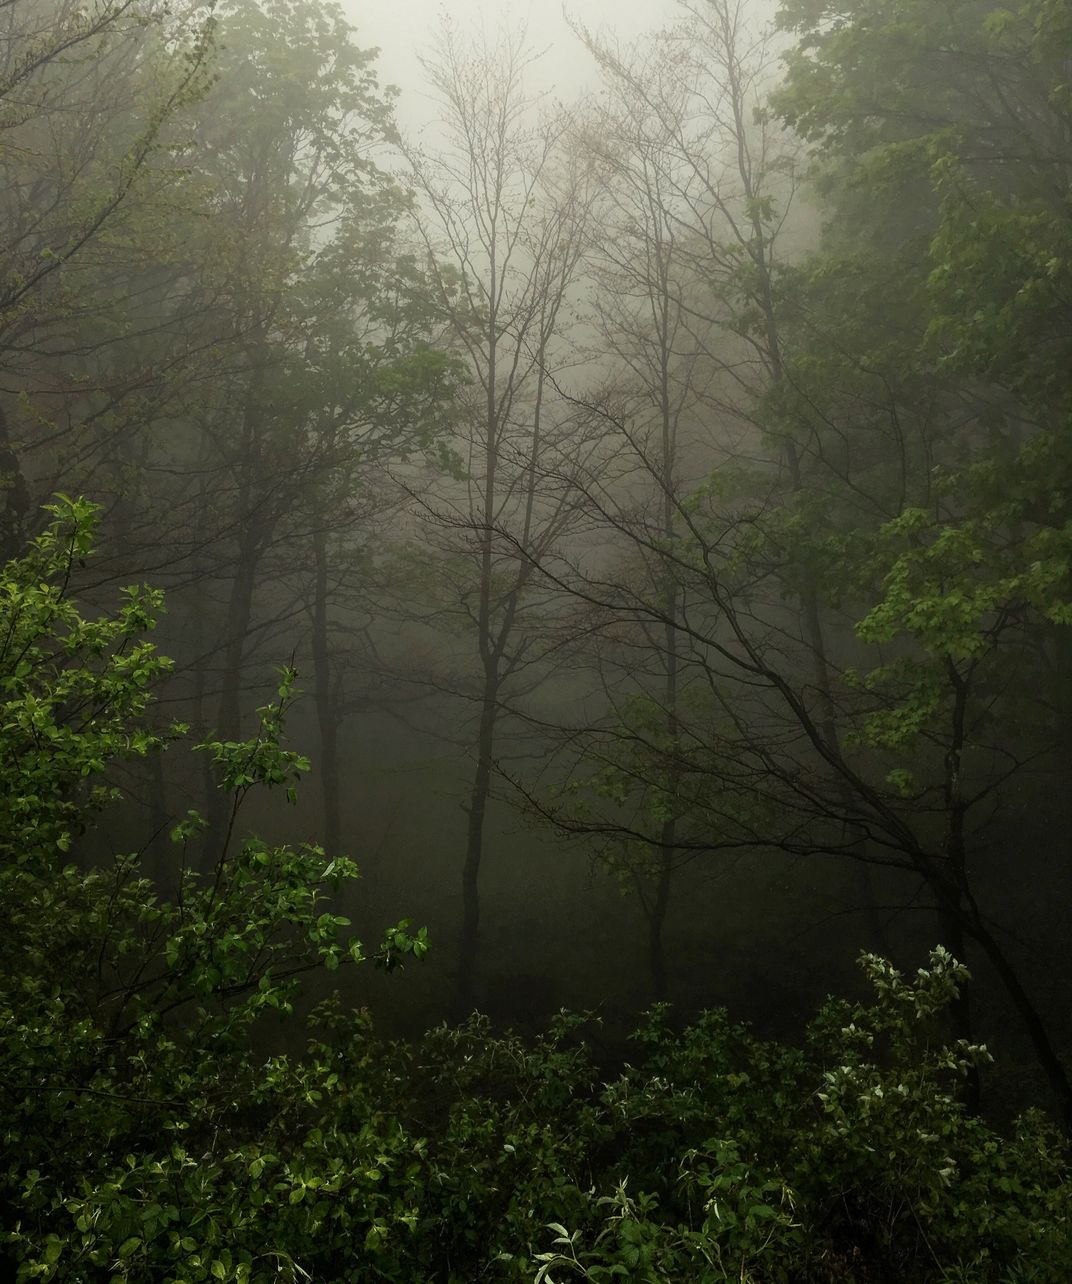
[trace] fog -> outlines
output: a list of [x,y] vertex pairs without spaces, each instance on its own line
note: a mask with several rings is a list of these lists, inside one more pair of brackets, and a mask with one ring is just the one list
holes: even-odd
[[[245,833],[314,848],[313,861],[353,858],[362,874],[322,893],[370,947],[401,917],[429,930],[430,954],[398,974],[332,965],[307,979],[302,1010],[331,991],[406,1035],[478,1011],[533,1036],[560,1007],[595,1011],[611,1061],[640,1011],[666,1001],[679,1021],[721,1005],[765,1034],[789,1037],[829,991],[858,995],[861,951],[913,971],[937,943],[973,968],[976,988],[948,1019],[958,1039],[1004,1043],[989,1099],[997,1114],[1037,1098],[1070,1106],[1069,801],[1068,369],[1067,88],[1012,15],[979,24],[960,11],[910,39],[863,21],[839,44],[832,10],[738,6],[723,0],[583,0],[548,3],[345,2],[232,0],[207,22],[203,4],[102,4],[99,31],[72,5],[2,5],[7,96],[0,164],[0,543],[32,587],[53,495],[84,496],[101,507],[54,575],[58,597],[105,621],[129,583],[159,587],[167,606],[141,608],[120,642],[70,625],[69,664],[132,653],[139,620],[172,664],[136,676],[152,703],[121,690],[122,717],[153,732],[122,732],[62,781],[87,814],[61,831],[81,869],[134,850],[156,895],[181,906],[184,877],[222,880]],[[97,765],[119,799],[98,826],[86,784]],[[64,688],[53,704],[69,728],[92,706]],[[274,719],[281,666],[298,671]],[[49,738],[27,730],[10,763]],[[981,90],[980,57],[1002,90]],[[21,652],[4,681],[27,678]]]
[[445,16],[461,29],[482,29],[491,34],[505,28],[525,29],[534,49],[547,52],[532,70],[532,88],[567,99],[586,89],[593,89],[597,82],[591,59],[570,28],[567,18],[592,30],[612,33],[616,40],[629,42],[656,28],[675,14],[674,0],[645,3],[635,0],[579,0],[566,6],[540,0],[509,0],[492,6],[479,0],[465,0],[447,5],[434,0],[403,0],[395,6],[346,0],[359,40],[379,48],[379,69],[384,82],[400,88],[399,117],[402,126],[417,129],[437,114],[422,77],[420,58],[427,55]]

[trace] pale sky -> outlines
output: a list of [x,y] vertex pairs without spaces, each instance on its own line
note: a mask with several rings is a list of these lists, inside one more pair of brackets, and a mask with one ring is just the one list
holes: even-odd
[[[381,82],[397,84],[402,91],[397,115],[404,128],[417,128],[427,120],[432,108],[422,97],[422,72],[416,58],[435,36],[440,13],[448,12],[457,23],[478,22],[482,16],[490,33],[502,24],[527,23],[530,42],[536,48],[552,47],[540,65],[542,74],[533,88],[553,90],[566,100],[594,81],[589,55],[582,49],[562,18],[562,0],[451,0],[446,4],[441,0],[342,0],[345,11],[357,29],[357,43],[381,48],[379,67]],[[614,32],[621,40],[631,40],[672,20],[680,12],[675,0],[565,0],[567,11],[587,27]]]

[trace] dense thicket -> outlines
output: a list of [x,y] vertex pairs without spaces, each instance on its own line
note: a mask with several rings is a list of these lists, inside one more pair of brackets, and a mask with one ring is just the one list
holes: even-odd
[[[83,502],[55,506],[53,523],[0,579],[1,888],[5,910],[0,997],[4,1153],[0,1174],[5,1264],[19,1279],[322,1280],[748,1280],[1063,1280],[1070,1256],[1069,1181],[1056,1131],[1035,1112],[1006,1141],[964,1110],[955,1087],[986,1049],[935,1037],[942,1011],[965,981],[965,970],[941,949],[910,979],[873,955],[862,960],[874,994],[871,1004],[827,1003],[798,1050],[760,1042],[716,1012],[677,1034],[659,1008],[635,1032],[628,1063],[604,1080],[585,1042],[586,1019],[562,1016],[534,1044],[496,1035],[480,1017],[408,1044],[378,1042],[366,1016],[329,1002],[311,1014],[305,1053],[264,1057],[251,1049],[250,1035],[269,1013],[291,1014],[298,976],[312,967],[362,962],[361,946],[326,903],[355,867],[315,846],[281,846],[238,835],[242,802],[256,788],[291,788],[309,764],[280,743],[291,675],[249,741],[201,743],[233,805],[216,866],[199,873],[187,858],[203,819],[193,812],[170,833],[180,870],[171,896],[157,894],[140,853],[120,854],[87,870],[70,861],[71,841],[119,801],[103,781],[111,761],[160,751],[160,739],[145,727],[149,683],[167,664],[146,638],[159,597],[131,589],[115,612],[86,619],[67,591],[72,561],[92,556],[94,510]],[[386,933],[376,961],[388,969],[425,951],[425,937],[401,924]]]

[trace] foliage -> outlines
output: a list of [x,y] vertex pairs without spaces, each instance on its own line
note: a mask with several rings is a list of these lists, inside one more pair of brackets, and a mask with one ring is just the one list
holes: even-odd
[[[178,859],[169,896],[151,881],[138,854],[91,858],[88,840],[110,797],[107,769],[122,757],[160,751],[162,738],[141,729],[153,682],[166,664],[141,637],[161,603],[153,592],[129,590],[118,612],[85,619],[68,593],[72,563],[91,556],[95,510],[82,500],[57,502],[51,527],[2,576],[2,886],[4,909],[2,1024],[4,1245],[11,1274],[22,1280],[471,1280],[816,1281],[882,1278],[1062,1281],[1071,1248],[1068,1171],[1055,1134],[1040,1116],[1028,1116],[1008,1141],[963,1110],[957,1085],[986,1049],[940,1038],[943,1015],[967,974],[943,949],[912,979],[871,955],[862,959],[874,996],[870,1004],[828,1001],[799,1049],[764,1043],[717,1011],[677,1032],[665,1007],[654,1010],[633,1036],[635,1052],[603,1081],[580,1017],[561,1016],[534,1042],[495,1033],[480,1016],[407,1045],[379,1043],[366,1017],[328,1002],[312,1013],[304,1052],[253,1052],[271,1036],[256,1022],[270,1011],[291,1015],[298,974],[362,955],[326,899],[355,869],[315,847],[227,842],[215,867],[198,871],[190,855],[205,822],[193,813],[173,830]],[[290,788],[308,764],[280,742],[293,676],[287,673],[253,740],[205,745],[236,807],[252,788]],[[386,968],[425,952],[426,938],[401,924],[388,932],[378,959]]]
[[[821,194],[825,225],[823,247],[793,278],[781,300],[792,345],[788,384],[772,401],[776,422],[794,424],[810,467],[809,490],[822,495],[793,526],[828,598],[861,603],[857,633],[868,644],[899,642],[918,665],[876,670],[870,684],[903,720],[908,736],[881,719],[872,743],[904,743],[923,728],[948,745],[949,710],[966,684],[988,705],[1002,688],[1031,699],[1030,661],[1010,681],[1014,659],[1068,621],[1068,303],[1069,228],[1066,197],[1051,175],[1068,162],[1067,13],[1043,0],[1008,10],[987,2],[941,6],[856,0],[848,6],[787,0],[780,22],[799,37],[774,106],[814,147],[813,181]],[[994,92],[979,95],[981,78]]]
[[[1010,863],[1020,856],[994,821],[1001,813],[1022,815],[1064,772],[1067,687],[1061,677],[1069,619],[1068,193],[1052,177],[1069,166],[1068,20],[1061,7],[1034,0],[1010,12],[984,0],[935,7],[910,0],[785,0],[779,22],[797,38],[770,106],[811,148],[810,182],[823,223],[816,251],[771,280],[781,355],[758,410],[771,465],[755,472],[756,511],[738,540],[734,508],[721,504],[694,541],[715,560],[721,540],[735,545],[740,588],[711,580],[720,611],[733,622],[735,647],[728,663],[716,628],[704,637],[724,692],[750,697],[734,666],[771,685],[784,706],[780,724],[759,736],[744,718],[743,752],[765,756],[759,790],[780,779],[816,850],[839,850],[825,821],[839,822],[846,856],[905,871],[900,887],[880,873],[875,886],[900,898],[917,878],[938,907],[944,941],[959,954],[977,947],[990,959],[1022,1019],[1067,1118],[1072,1118],[1072,1092],[1056,1034],[994,931]],[[1045,842],[1020,874],[1041,904],[1060,867]],[[783,651],[784,603],[795,598],[805,608],[786,630],[795,656]],[[783,468],[771,502],[773,461]],[[782,748],[801,730],[800,749]]]
[[[116,793],[106,773],[117,760],[161,750],[163,739],[142,724],[152,684],[168,667],[141,634],[152,627],[161,597],[151,590],[130,589],[116,614],[84,617],[69,594],[72,567],[92,553],[96,512],[88,502],[63,500],[52,506],[54,521],[24,558],[7,566],[0,588],[0,755],[4,807],[0,812],[0,891],[5,909],[0,1000],[4,1089],[4,1199],[21,1209],[8,1237],[24,1278],[79,1277],[108,1268],[134,1279],[154,1261],[192,1280],[238,1271],[236,1240],[217,1256],[213,1200],[229,1189],[228,1219],[252,1216],[234,1194],[232,1129],[271,1096],[276,1077],[296,1085],[285,1058],[275,1073],[258,1068],[249,1049],[249,1032],[262,1013],[289,1010],[301,972],[362,957],[360,943],[347,934],[348,920],[330,910],[326,897],[357,874],[352,862],[310,845],[271,845],[255,837],[233,842],[238,807],[252,788],[291,787],[308,763],[281,744],[283,717],[292,697],[293,674],[284,673],[277,702],[262,710],[260,732],[252,741],[205,744],[233,804],[227,835],[213,868],[198,869],[192,855],[205,822],[193,812],[172,833],[179,854],[166,896],[149,877],[141,852],[92,858],[85,830]],[[378,959],[386,968],[426,951],[426,937],[400,925],[388,933]],[[197,1227],[196,1249],[177,1210],[185,1206]]]
[[631,1279],[658,1281],[915,1279],[1060,1279],[1070,1250],[1068,1217],[1059,1204],[1069,1181],[1057,1137],[1039,1116],[1028,1116],[1008,1143],[963,1111],[955,1088],[968,1066],[987,1059],[986,1049],[935,1039],[936,1020],[966,978],[965,970],[939,948],[913,979],[872,955],[860,960],[875,993],[871,1005],[829,1000],[810,1027],[802,1050],[765,1044],[713,1012],[676,1037],[659,1010],[637,1034],[646,1056],[604,1089],[602,1100],[618,1136],[617,1184],[589,1197],[589,1228],[553,1225],[554,1247],[541,1255],[540,1281]]
[[[335,853],[240,836],[241,804],[254,789],[293,791],[309,763],[282,743],[294,676],[286,672],[252,739],[216,738],[199,746],[230,801],[216,832],[195,812],[174,826],[171,869],[151,875],[145,852],[116,852],[106,826],[121,761],[161,753],[174,735],[149,729],[150,694],[169,666],[144,639],[163,603],[152,588],[126,589],[118,608],[88,614],[70,595],[76,570],[94,551],[94,506],[63,499],[50,526],[0,578],[0,1058],[4,1266],[19,1279],[594,1281],[1064,1281],[1072,1255],[1069,1171],[1059,1135],[1036,1113],[1005,1137],[966,1110],[961,1086],[988,1061],[984,1047],[943,1033],[968,974],[942,949],[913,978],[865,955],[870,1002],[827,1002],[799,1047],[771,1045],[715,1012],[680,1030],[657,1008],[613,1065],[598,1067],[582,1019],[563,1017],[532,1044],[475,1019],[409,1044],[379,1042],[364,1015],[326,1004],[302,1027],[294,1013],[301,975],[360,962],[363,952],[331,898],[357,871]],[[768,845],[776,828],[821,849],[810,828],[836,829],[835,850],[862,851],[844,817],[875,821],[876,846],[923,878],[971,944],[1007,965],[970,882],[983,824],[1062,728],[1064,709],[1037,711],[1038,666],[1065,645],[1069,608],[1069,288],[1068,159],[1068,7],[1040,0],[1006,11],[984,0],[935,7],[917,0],[786,0],[782,23],[801,37],[775,108],[812,146],[826,232],[821,253],[792,272],[773,262],[774,199],[743,193],[736,246],[700,236],[696,274],[770,386],[759,405],[752,376],[727,417],[743,416],[769,455],[745,478],[715,477],[643,543],[672,584],[636,613],[686,633],[712,695],[629,704],[575,796],[626,837],[624,868],[673,820],[679,846]],[[0,422],[1,542],[15,548],[27,502],[16,456],[31,428],[109,475],[130,532],[169,552],[186,513],[202,550],[234,544],[229,692],[237,697],[255,578],[324,526],[345,546],[373,463],[440,452],[460,368],[429,345],[445,319],[470,352],[497,286],[469,312],[470,276],[407,252],[398,231],[410,200],[373,160],[391,130],[389,104],[337,7],[286,0],[221,4],[219,30],[151,3],[105,0],[98,7],[54,6],[59,25],[14,26],[7,44],[21,91],[4,107],[9,256],[0,304],[23,425],[10,448]],[[576,240],[554,219],[534,221],[521,288],[520,380],[487,422],[487,451],[540,416],[557,301],[588,233],[578,192]],[[501,676],[533,661],[507,645],[540,563],[562,530],[556,499],[543,535],[502,552],[472,510],[460,514],[485,567],[483,646],[488,716],[472,813],[484,815]],[[802,678],[780,647],[786,600],[850,611],[860,671],[825,665]],[[388,970],[427,950],[406,921],[389,930],[376,958]],[[560,407],[541,421],[563,459],[589,430]],[[470,237],[449,211],[444,231],[464,268]],[[495,400],[495,360],[475,354],[476,377]],[[456,549],[434,563],[450,582],[469,555]],[[524,450],[518,477],[558,474]],[[747,698],[734,710],[720,661]],[[493,163],[477,145],[462,171]]]
[[91,553],[93,507],[82,500],[51,505],[48,510],[58,519],[36,541],[16,569],[0,584],[0,662],[3,698],[0,731],[5,770],[0,785],[0,813],[5,817],[0,846],[6,866],[27,867],[38,852],[68,851],[77,821],[115,794],[104,786],[89,784],[112,758],[145,754],[162,743],[137,723],[149,703],[151,686],[170,666],[140,635],[153,626],[162,596],[150,589],[125,589],[123,606],[113,617],[83,618],[66,592],[73,568]]

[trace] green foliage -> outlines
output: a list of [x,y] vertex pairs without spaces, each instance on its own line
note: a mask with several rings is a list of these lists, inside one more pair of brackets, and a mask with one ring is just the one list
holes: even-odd
[[588,1195],[588,1224],[550,1224],[551,1247],[541,1255],[540,1281],[635,1279],[647,1281],[816,1281],[879,1278],[938,1280],[1061,1280],[1072,1242],[1067,1209],[1068,1173],[1057,1136],[1038,1115],[1028,1116],[1008,1143],[964,1112],[955,1087],[969,1066],[987,1060],[985,1049],[935,1038],[941,1013],[966,978],[965,970],[940,949],[911,980],[877,957],[861,959],[875,996],[870,1006],[830,1000],[812,1024],[802,1050],[763,1044],[716,1012],[675,1037],[660,1011],[637,1033],[645,1055],[601,1094],[620,1149],[601,1188]]
[[765,398],[766,422],[773,440],[798,451],[801,481],[780,511],[764,514],[743,554],[751,567],[771,567],[780,583],[850,617],[859,647],[848,649],[845,682],[832,681],[842,744],[880,750],[874,784],[893,806],[943,794],[955,809],[1002,787],[1001,755],[1026,732],[1043,756],[1059,722],[1038,700],[1039,654],[1062,648],[1070,595],[1068,267],[1070,252],[1067,199],[1051,176],[1069,162],[1068,17],[1063,7],[1037,0],[1007,10],[985,0],[936,7],[915,0],[785,1],[779,22],[797,38],[772,106],[811,145],[811,178],[824,221],[821,247],[778,281],[778,312],[785,351],[784,373]]
[[[361,955],[327,898],[355,869],[315,847],[225,841],[213,867],[198,871],[191,857],[206,823],[194,813],[175,826],[174,894],[164,897],[134,855],[90,859],[80,840],[108,797],[95,783],[117,757],[160,750],[159,738],[138,731],[161,660],[138,633],[151,625],[150,594],[128,594],[118,612],[85,620],[67,592],[72,562],[92,555],[93,505],[63,500],[48,531],[2,575],[4,789],[0,883],[7,923],[0,990],[5,1265],[17,1280],[332,1281],[541,1281],[821,1281],[871,1278],[1063,1281],[1072,1245],[1069,1174],[1054,1131],[1031,1115],[1008,1141],[963,1111],[956,1086],[986,1049],[941,1040],[941,1016],[967,975],[943,950],[911,979],[876,957],[864,957],[872,1003],[828,1002],[799,1049],[764,1043],[717,1011],[677,1033],[665,1008],[655,1009],[633,1036],[635,1055],[604,1083],[585,1039],[586,1019],[562,1015],[534,1043],[495,1034],[480,1016],[411,1044],[380,1044],[365,1017],[328,1002],[312,1013],[304,1052],[255,1055],[249,1038],[259,1017],[291,1010],[299,973]],[[280,742],[294,677],[286,672],[253,740],[204,744],[236,806],[252,788],[291,788],[308,764]],[[388,932],[378,958],[386,968],[426,953],[426,936],[402,923]]]
[[[232,806],[218,834],[195,812],[173,825],[170,868],[153,878],[141,853],[115,852],[104,825],[119,762],[161,752],[169,738],[147,724],[152,690],[169,665],[145,639],[163,603],[154,589],[128,588],[116,609],[88,615],[70,596],[75,571],[93,555],[95,508],[81,500],[59,501],[51,525],[0,578],[0,1118],[4,1264],[18,1280],[608,1281],[1054,1281],[1069,1278],[1071,1182],[1059,1135],[1032,1113],[1006,1138],[964,1110],[960,1085],[988,1061],[985,1048],[943,1037],[945,1015],[967,973],[941,949],[914,977],[867,956],[868,1002],[827,1002],[798,1048],[767,1043],[715,1012],[681,1030],[658,1008],[637,1029],[626,1063],[600,1073],[579,1018],[562,1017],[537,1041],[497,1035],[480,1017],[409,1044],[380,1043],[363,1015],[325,1004],[302,1029],[294,1013],[301,975],[360,962],[364,954],[333,898],[357,873],[352,862],[311,844],[281,845],[241,833],[241,804],[256,789],[294,790],[309,764],[282,741],[295,676],[286,671],[254,737],[201,744]],[[815,146],[828,226],[824,252],[797,272],[775,273],[740,251],[722,277],[738,332],[747,339],[770,327],[756,300],[774,286],[786,373],[759,410],[779,455],[795,450],[802,478],[777,514],[754,514],[728,470],[684,509],[700,548],[665,540],[655,550],[702,578],[721,526],[711,509],[750,510],[726,566],[744,604],[762,584],[852,609],[860,646],[892,648],[835,692],[888,795],[901,805],[943,794],[959,817],[962,766],[992,779],[969,755],[1018,696],[1009,668],[1040,635],[1069,623],[1068,195],[1051,181],[1068,135],[1067,8],[1046,0],[1008,11],[983,3],[790,0],[784,21],[802,37],[779,108]],[[4,294],[4,318],[69,321],[84,295],[97,315],[119,315],[99,275],[73,276],[87,227],[104,262],[186,264],[186,204],[204,225],[199,258],[223,306],[259,343],[260,383],[241,395],[265,458],[288,460],[291,512],[348,506],[369,461],[442,451],[443,411],[460,379],[458,366],[428,346],[440,303],[396,233],[408,199],[373,163],[370,147],[391,133],[388,104],[335,6],[243,1],[221,6],[219,81],[207,84],[208,33],[197,39],[186,76],[138,52],[139,75],[164,77],[163,105],[121,147],[81,157],[79,180],[36,234]],[[673,819],[684,843],[766,843],[781,800],[765,794],[778,760],[738,735],[719,702],[682,691],[671,712],[643,699],[627,705],[574,798],[625,833],[625,871]],[[388,930],[375,960],[388,971],[427,953],[427,935],[405,920]],[[179,115],[201,132],[184,173],[150,162],[159,139],[180,154]],[[972,117],[980,66],[998,86],[982,125]],[[231,393],[182,407],[234,424]],[[776,218],[771,200],[758,196],[745,213],[760,228]],[[46,84],[11,129],[49,104]],[[277,1038],[279,1016],[305,1047]]]
[[[126,590],[119,610],[87,619],[69,595],[72,570],[92,555],[96,509],[83,500],[53,504],[54,522],[0,578],[0,790],[0,890],[6,930],[0,945],[0,1060],[5,1088],[3,1190],[7,1204],[20,1210],[6,1231],[20,1278],[81,1278],[104,1271],[132,1280],[161,1269],[179,1279],[250,1279],[254,1252],[266,1253],[256,1212],[268,1196],[251,1178],[243,1144],[250,1117],[272,1106],[275,1091],[313,1103],[323,1090],[313,1070],[279,1059],[259,1067],[248,1046],[251,1027],[266,1011],[289,1012],[301,972],[362,957],[346,918],[331,911],[328,897],[357,874],[353,864],[310,845],[271,845],[255,837],[233,840],[238,807],[252,788],[291,788],[308,763],[280,743],[294,675],[284,672],[277,701],[261,711],[259,735],[246,742],[206,744],[235,808],[212,867],[199,869],[194,859],[205,822],[193,812],[173,830],[176,857],[166,897],[148,876],[139,853],[90,857],[86,830],[117,791],[106,780],[115,761],[161,750],[164,740],[143,725],[153,683],[169,666],[140,635],[150,628],[161,598],[150,590]],[[327,1179],[301,1167],[303,1139],[275,1174],[295,1206]],[[428,949],[424,931],[412,935],[404,923],[389,931],[376,960],[390,969]]]
[[84,619],[66,593],[72,572],[92,551],[94,506],[83,500],[63,501],[48,508],[57,520],[37,538],[15,574],[6,575],[0,587],[0,755],[5,767],[0,783],[0,855],[6,865],[29,866],[46,851],[68,851],[79,820],[115,795],[98,781],[108,760],[145,755],[163,742],[137,723],[149,703],[152,684],[171,667],[140,636],[154,625],[162,595],[147,588],[128,588],[115,616]]

